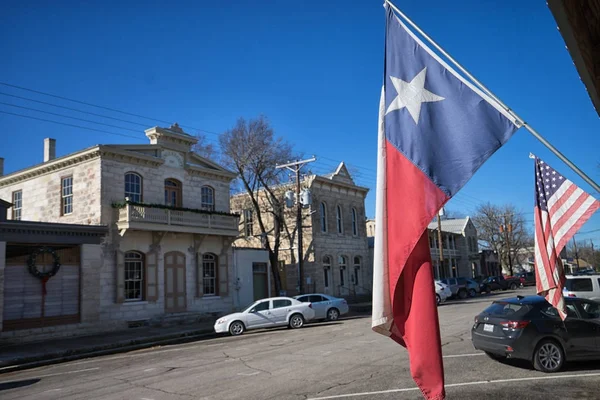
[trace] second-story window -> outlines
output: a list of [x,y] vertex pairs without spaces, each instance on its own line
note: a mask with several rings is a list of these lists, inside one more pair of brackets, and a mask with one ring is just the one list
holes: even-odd
[[215,209],[215,201],[214,190],[212,187],[208,186],[205,186],[201,187],[201,207],[203,210],[214,211]]
[[358,227],[357,216],[357,212],[355,208],[352,208],[351,212],[352,222],[352,232],[354,236],[357,236],[358,234]]
[[341,206],[338,205],[336,208],[336,214],[337,232],[339,233],[343,233],[343,226],[342,211]]
[[254,236],[253,235],[253,213],[252,209],[248,209],[244,210],[244,232],[246,237]]
[[182,207],[182,191],[181,184],[178,180],[174,179],[165,179],[165,205],[176,207]]
[[12,219],[15,220],[21,220],[22,212],[22,191],[20,190],[18,191],[13,192],[12,197],[12,204],[13,202],[12,211]]
[[61,215],[70,215],[73,211],[73,176],[68,176],[70,177],[65,177],[61,179]]
[[132,172],[125,173],[125,197],[130,199],[130,201],[141,203],[142,201],[142,180],[141,176],[137,174]]
[[320,217],[321,231],[325,233],[326,231],[327,233],[327,208],[326,203],[322,202],[320,205]]

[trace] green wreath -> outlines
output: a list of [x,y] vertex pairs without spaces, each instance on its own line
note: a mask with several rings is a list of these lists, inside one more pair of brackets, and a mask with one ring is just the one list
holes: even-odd
[[[28,270],[30,274],[42,280],[42,281],[46,281],[51,277],[55,275],[59,270],[61,266],[59,257],[55,251],[55,250],[49,247],[40,247],[32,252],[29,256],[28,261]],[[52,255],[53,259],[53,267],[50,271],[42,272],[37,269],[36,262],[37,255],[47,253]]]

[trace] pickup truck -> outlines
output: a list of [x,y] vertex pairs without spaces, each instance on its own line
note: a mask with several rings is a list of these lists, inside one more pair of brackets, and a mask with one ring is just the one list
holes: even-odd
[[499,276],[491,276],[486,279],[481,283],[482,291],[489,292],[496,290],[513,290],[517,289],[520,285],[520,279],[517,277],[505,277],[501,275]]

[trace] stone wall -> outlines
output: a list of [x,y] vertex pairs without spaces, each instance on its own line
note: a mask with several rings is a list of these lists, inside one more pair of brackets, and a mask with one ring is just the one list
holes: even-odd
[[185,254],[186,272],[186,300],[188,312],[221,314],[233,310],[233,284],[232,249],[228,247],[223,255],[223,239],[217,236],[208,236],[201,243],[198,249],[198,253],[210,252],[227,259],[228,290],[226,296],[205,296],[199,297],[196,289],[197,269],[193,235],[180,233],[166,233],[157,248],[158,276],[158,297],[156,301],[139,301],[116,303],[116,262],[115,251],[135,251],[145,254],[150,252],[153,238],[151,232],[127,232],[124,237],[103,248],[102,263],[100,275],[100,321],[122,320],[124,325],[128,321],[146,320],[162,316],[165,312],[165,287],[164,254],[173,251],[177,251]]
[[186,208],[201,208],[201,187],[205,185],[211,186],[214,190],[215,196],[215,211],[229,212],[230,208],[229,192],[230,184],[228,180],[201,176],[196,173],[190,173],[184,169],[162,165],[158,167],[153,167],[123,162],[110,159],[102,159],[102,177],[103,183],[102,187],[103,223],[107,224],[111,222],[112,210],[111,203],[116,202],[123,202],[125,197],[124,191],[125,185],[125,172],[135,172],[143,178],[142,191],[142,202],[150,204],[164,204],[164,181],[169,178],[177,179],[182,185],[182,206]]
[[[22,190],[22,220],[82,224],[100,224],[100,197],[101,189],[100,159],[96,158],[70,166],[55,170],[51,172],[9,185],[0,187],[0,198],[12,203],[12,192]],[[68,176],[73,176],[73,212],[68,215],[61,215],[61,179]],[[8,209],[8,218],[12,219],[12,211]]]

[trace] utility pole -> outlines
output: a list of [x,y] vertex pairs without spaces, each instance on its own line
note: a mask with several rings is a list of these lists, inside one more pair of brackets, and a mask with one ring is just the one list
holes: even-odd
[[578,254],[577,243],[576,245],[575,235],[573,235],[573,242],[575,254],[576,263],[577,267],[577,272],[581,271],[580,270],[580,267]]
[[595,270],[597,270],[596,257],[594,246],[594,243],[592,239],[590,239],[590,241],[592,253],[591,260],[592,258],[592,268]]
[[313,156],[312,158],[298,161],[276,166],[276,169],[286,168],[289,170],[294,172],[296,176],[296,203],[297,211],[296,222],[298,242],[297,254],[298,260],[298,294],[303,294],[303,245],[302,209],[303,205],[300,196],[301,189],[300,172],[303,166],[317,159]]
[[504,232],[505,234],[505,240],[506,242],[508,259],[510,275],[512,276],[513,274],[513,269],[511,253],[510,239],[510,235],[512,232],[512,223],[507,223],[506,219],[507,215],[505,213],[504,218],[504,222],[505,223],[500,226],[500,233]]
[[444,278],[445,277],[445,273],[441,273],[441,271],[444,271],[444,266],[443,247],[442,238],[441,217],[442,213],[441,209],[438,213],[438,244],[440,261],[440,278]]

